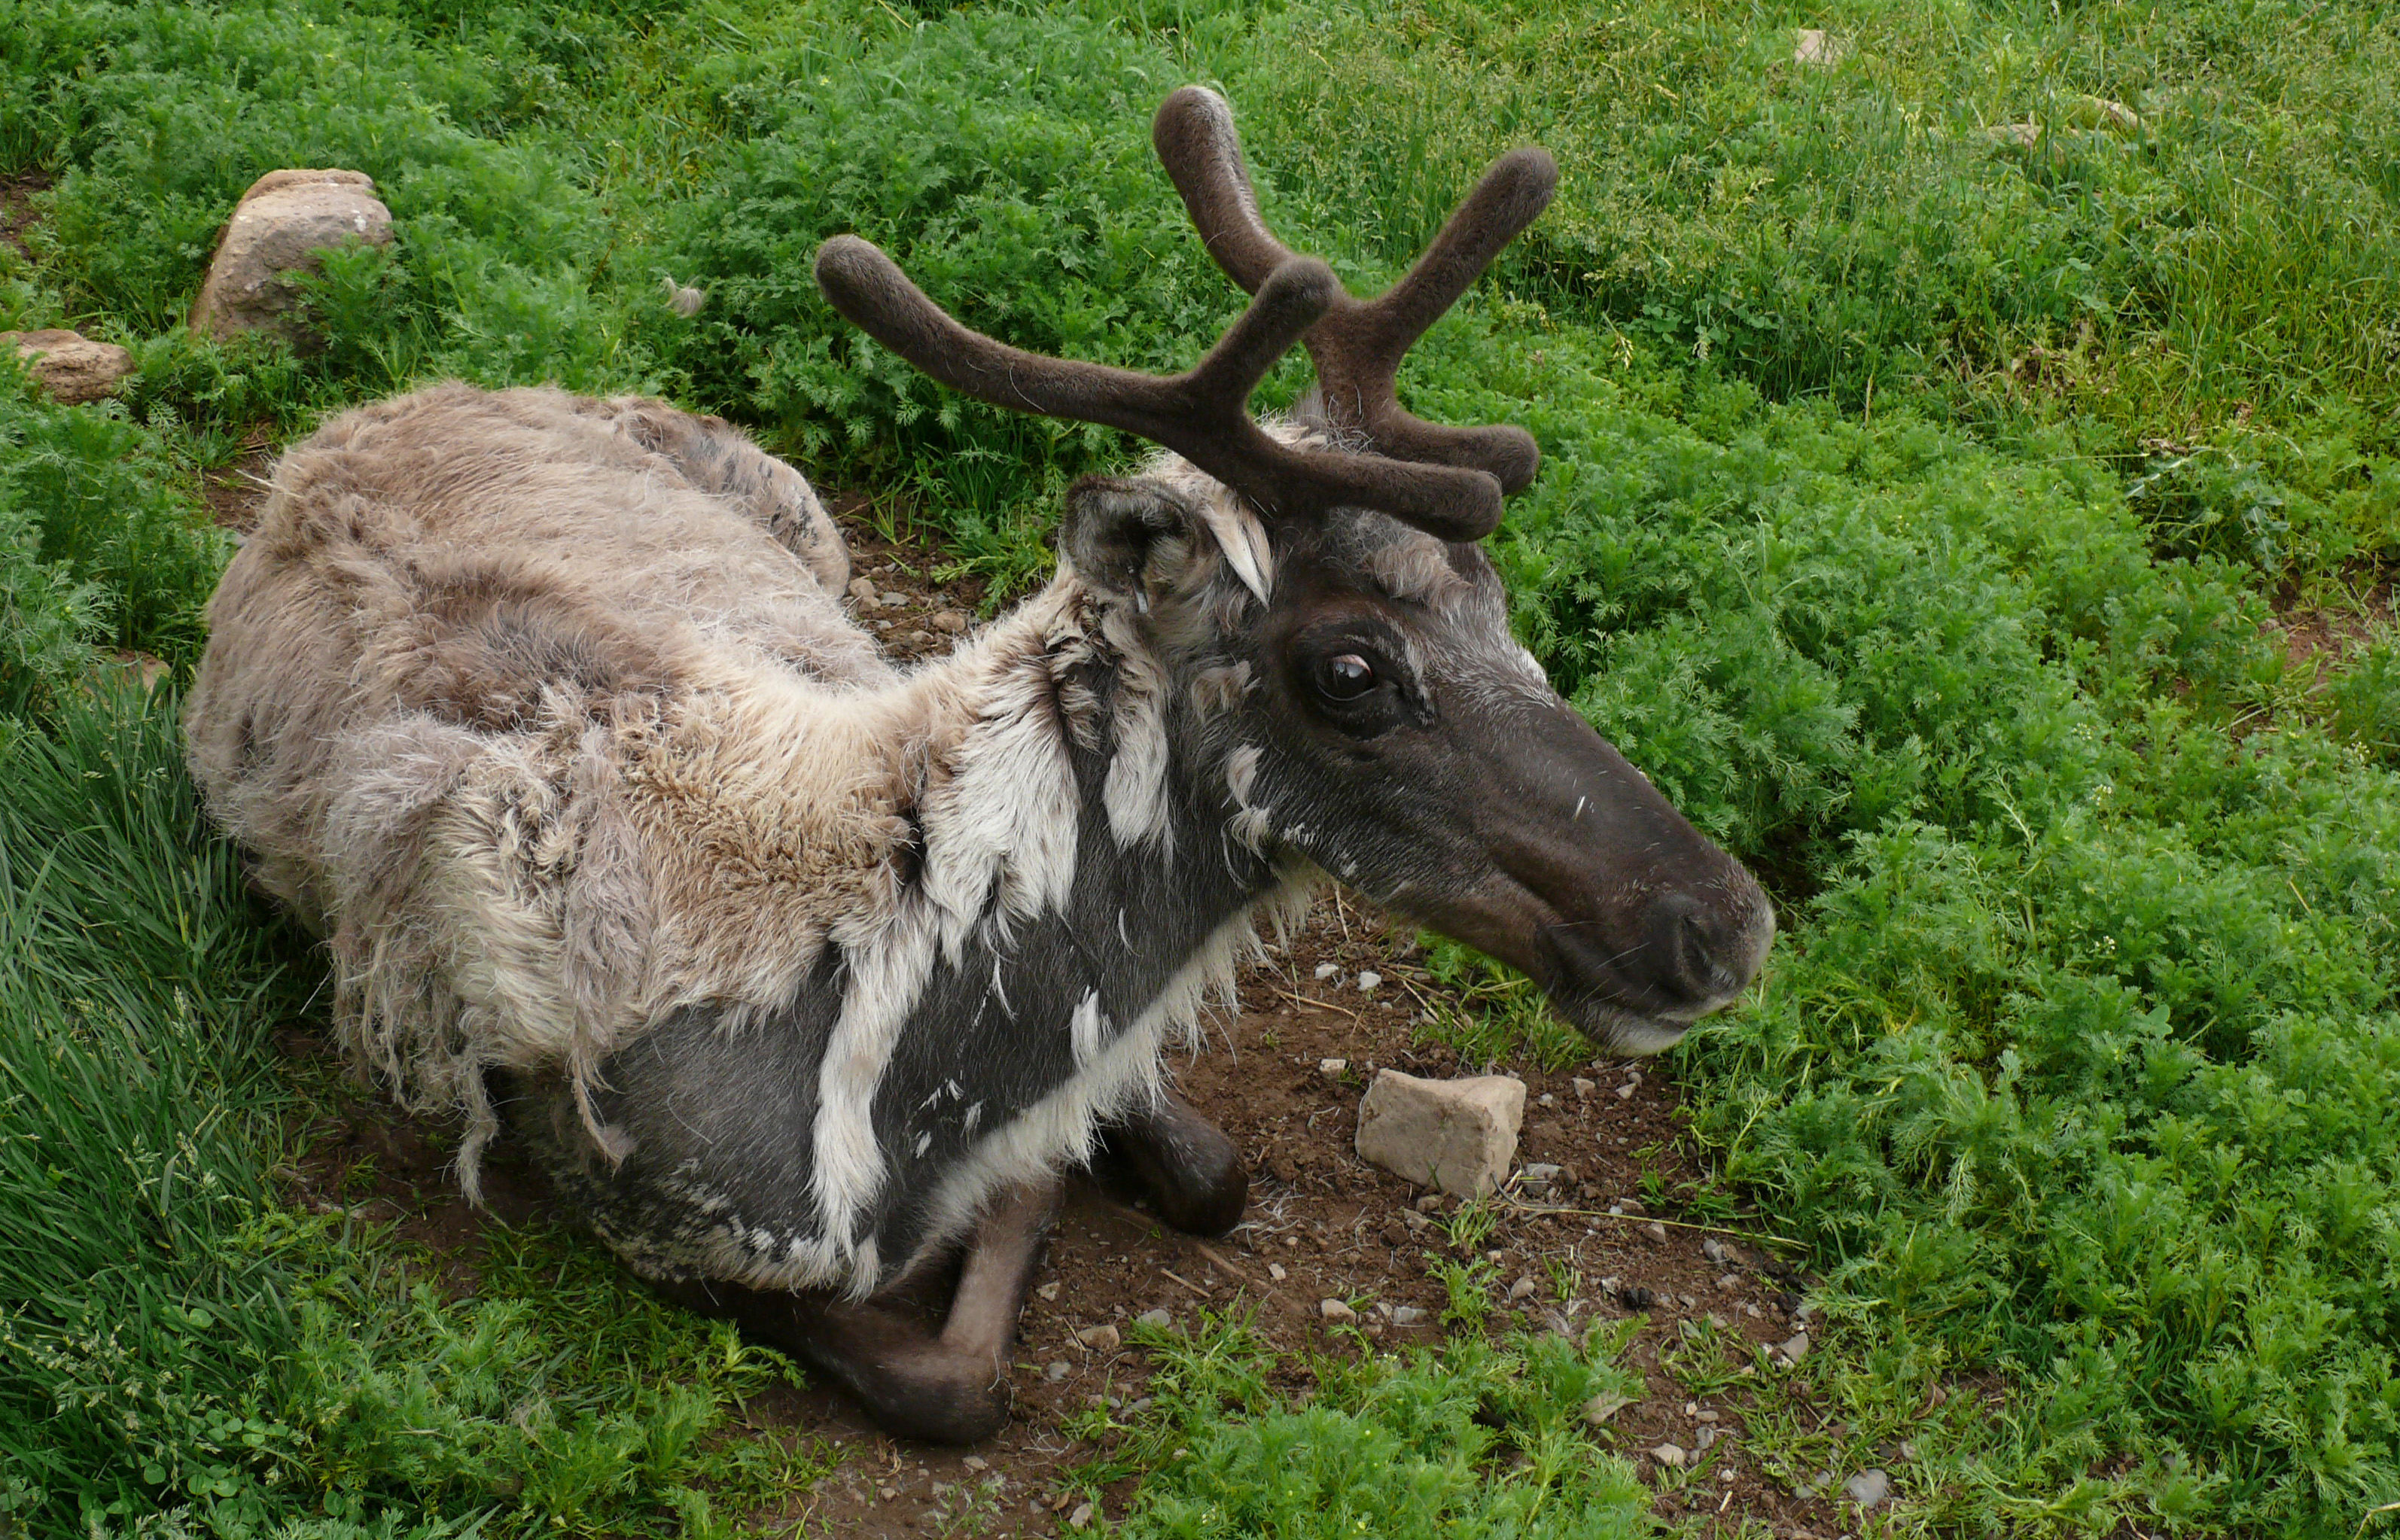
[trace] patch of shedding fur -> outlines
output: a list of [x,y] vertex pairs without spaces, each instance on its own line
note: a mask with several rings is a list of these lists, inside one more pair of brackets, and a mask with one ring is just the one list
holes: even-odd
[[1171,744],[1166,723],[1167,677],[1122,611],[1112,609],[1102,621],[1118,656],[1116,702],[1111,722],[1115,743],[1103,787],[1103,801],[1113,838],[1121,850],[1150,840],[1166,846],[1171,835],[1166,792]]
[[[1211,1002],[1235,1000],[1238,963],[1259,951],[1252,916],[1263,908],[1283,922],[1292,898],[1280,887],[1214,931],[1129,1028],[1103,1047],[1090,1065],[1015,1118],[998,1125],[945,1176],[929,1203],[926,1238],[903,1272],[943,1251],[971,1226],[993,1193],[1008,1186],[1046,1176],[1063,1165],[1090,1160],[1100,1124],[1157,1096],[1161,1085],[1161,1051],[1173,1040],[1196,1052],[1202,1042],[1202,1015]],[[858,1275],[850,1282],[852,1294],[861,1297],[887,1280]]]

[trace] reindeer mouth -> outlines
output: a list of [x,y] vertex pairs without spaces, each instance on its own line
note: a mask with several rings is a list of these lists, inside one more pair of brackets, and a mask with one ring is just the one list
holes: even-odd
[[1553,921],[1535,932],[1532,972],[1561,1015],[1584,1034],[1615,1052],[1645,1056],[1674,1045],[1695,1023],[1736,1002],[1758,973],[1776,933],[1772,907],[1752,892],[1725,898],[1749,901],[1708,906],[1679,893],[1654,902],[1630,939],[1618,936],[1614,946],[1602,928],[1588,922]]

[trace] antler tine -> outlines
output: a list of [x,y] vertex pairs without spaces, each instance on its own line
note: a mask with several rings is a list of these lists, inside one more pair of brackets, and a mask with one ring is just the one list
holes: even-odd
[[1250,182],[1231,110],[1222,97],[1200,86],[1187,86],[1173,92],[1160,107],[1153,123],[1153,148],[1180,193],[1206,248],[1240,287],[1253,293],[1270,272],[1294,256],[1264,225]]
[[1441,465],[1406,463],[1378,456],[1333,454],[1298,450],[1270,438],[1248,415],[1247,399],[1256,384],[1342,293],[1330,270],[1313,259],[1291,259],[1265,277],[1249,307],[1198,364],[1181,375],[1163,376],[1025,352],[966,328],[934,304],[879,249],[855,236],[840,236],[821,245],[814,267],[820,289],[845,317],[933,378],[996,406],[1118,428],[1161,443],[1246,496],[1268,517],[1293,520],[1343,504],[1376,507],[1447,539],[1478,539],[1499,523],[1500,489],[1489,474]]
[[[1557,164],[1538,147],[1524,147],[1496,160],[1406,277],[1377,300],[1361,304],[1344,291],[1303,339],[1315,361],[1325,408],[1335,420],[1364,429],[1379,450],[1398,459],[1473,468],[1493,474],[1509,493],[1529,485],[1539,465],[1539,451],[1530,434],[1511,426],[1454,429],[1425,422],[1398,406],[1396,390],[1397,368],[1411,346],[1465,293],[1493,258],[1546,208],[1557,186]],[[1153,144],[1210,253],[1236,283],[1252,293],[1290,253],[1262,224],[1229,106],[1218,94],[1197,86],[1180,89],[1163,103],[1153,125]]]
[[1510,494],[1530,484],[1539,467],[1539,449],[1530,433],[1508,424],[1460,429],[1425,422],[1398,405],[1396,386],[1398,367],[1410,348],[1465,293],[1503,249],[1546,209],[1556,188],[1557,164],[1545,150],[1528,145],[1505,155],[1490,168],[1409,273],[1373,302],[1337,307],[1306,336],[1329,412],[1355,417],[1382,450],[1399,458],[1473,466],[1492,472]]

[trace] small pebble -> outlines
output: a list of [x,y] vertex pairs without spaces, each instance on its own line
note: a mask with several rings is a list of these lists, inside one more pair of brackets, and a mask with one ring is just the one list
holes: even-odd
[[1362,971],[1356,978],[1357,988],[1362,992],[1370,992],[1382,983],[1382,977],[1379,973],[1372,971]]
[[1796,1334],[1783,1342],[1777,1344],[1771,1355],[1775,1361],[1786,1366],[1795,1365],[1804,1358],[1811,1344],[1808,1334],[1804,1331]]
[[1166,1308],[1155,1308],[1135,1317],[1136,1323],[1166,1329],[1172,1325],[1172,1316]]
[[961,1460],[962,1466],[968,1470],[980,1472],[989,1468],[988,1462],[979,1456],[968,1455]]
[[907,603],[907,596],[897,592],[886,591],[879,595],[880,604],[885,607],[905,607]]
[[1268,1269],[1271,1278],[1275,1281],[1285,1281],[1288,1277],[1288,1272],[1280,1263],[1269,1262]]
[[1340,1057],[1328,1057],[1320,1060],[1318,1068],[1321,1076],[1328,1081],[1338,1081],[1347,1069],[1347,1060]]
[[1732,1292],[1739,1289],[1742,1281],[1739,1274],[1728,1273],[1716,1279],[1716,1288],[1722,1292]]
[[1121,1345],[1121,1334],[1114,1325],[1104,1324],[1076,1332],[1077,1340],[1088,1349],[1101,1352],[1113,1351]]
[[1316,980],[1323,981],[1335,977],[1340,972],[1339,966],[1331,962],[1320,962],[1315,969],[1315,976]]
[[1356,1311],[1344,1302],[1338,1299],[1330,1298],[1320,1301],[1319,1311],[1321,1318],[1330,1323],[1343,1324],[1355,1324],[1359,1318]]
[[1063,1382],[1071,1371],[1071,1366],[1064,1360],[1051,1362],[1046,1366],[1044,1371],[1045,1379],[1054,1383]]
[[1092,1504],[1087,1502],[1078,1506],[1070,1516],[1069,1520],[1070,1527],[1081,1529],[1088,1527],[1093,1520],[1095,1509]]
[[1678,1445],[1669,1442],[1652,1448],[1645,1451],[1649,1457],[1661,1465],[1672,1469],[1682,1469],[1686,1461],[1685,1451]]
[[1554,1094],[1546,1092],[1537,1098],[1537,1105],[1546,1108],[1555,1108],[1558,1104],[1558,1099]]
[[1041,1285],[1034,1292],[1044,1302],[1055,1302],[1058,1296],[1061,1285],[1057,1280]]
[[1571,1080],[1571,1085],[1579,1099],[1589,1099],[1595,1094],[1598,1088],[1597,1083],[1591,1080],[1580,1077],[1575,1077]]
[[1537,1290],[1537,1284],[1534,1278],[1529,1274],[1519,1279],[1511,1287],[1508,1292],[1508,1298],[1512,1302],[1524,1301],[1533,1297]]
[[1643,1227],[1643,1232],[1656,1241],[1664,1244],[1669,1238],[1666,1228],[1663,1224],[1655,1221]]
[[930,621],[935,629],[952,634],[961,634],[968,629],[968,619],[962,612],[953,609],[945,609],[935,613]]
[[1630,1099],[1637,1088],[1634,1083],[1629,1082],[1616,1087],[1615,1094],[1620,1099]]
[[1843,1492],[1849,1501],[1862,1507],[1874,1506],[1885,1501],[1890,1493],[1891,1486],[1889,1475],[1881,1468],[1870,1468],[1856,1475],[1844,1484]]
[[874,607],[877,603],[877,591],[871,580],[862,577],[852,579],[848,586],[848,591],[852,598],[863,607]]
[[1423,1325],[1428,1317],[1428,1314],[1423,1307],[1404,1306],[1394,1307],[1390,1318],[1393,1325],[1402,1327]]

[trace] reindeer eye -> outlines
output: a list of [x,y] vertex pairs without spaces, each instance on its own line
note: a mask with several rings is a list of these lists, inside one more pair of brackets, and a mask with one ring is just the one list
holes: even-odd
[[1343,654],[1324,661],[1317,667],[1316,688],[1328,700],[1344,702],[1357,701],[1374,688],[1376,682],[1375,671],[1365,659],[1356,654]]

